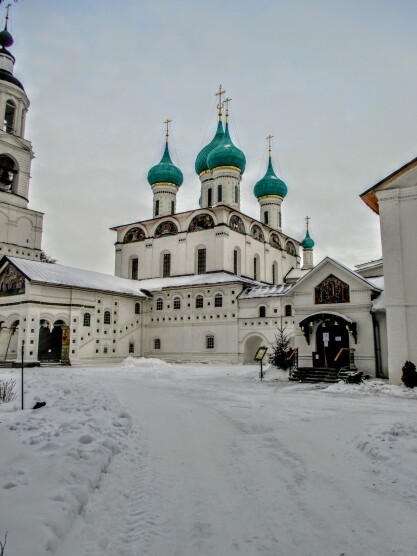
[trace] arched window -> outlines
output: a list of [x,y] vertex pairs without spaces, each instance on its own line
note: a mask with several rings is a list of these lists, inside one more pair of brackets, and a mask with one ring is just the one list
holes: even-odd
[[106,310],[104,313],[103,319],[103,323],[106,324],[111,324],[111,315],[110,311]]
[[9,156],[5,155],[0,155],[0,189],[8,192],[12,191],[16,182],[18,171],[18,166]]
[[15,115],[16,109],[15,103],[11,100],[7,100],[6,104],[4,117],[3,130],[4,131],[8,133],[12,133],[14,130]]
[[139,315],[141,312],[141,306],[139,302],[136,302],[135,305],[135,314]]
[[163,255],[162,268],[162,277],[169,277],[171,274],[171,254],[169,253],[164,253]]
[[259,317],[266,317],[266,307],[264,306],[260,306],[259,309]]
[[285,305],[285,316],[292,316],[292,306],[288,304],[289,305]]
[[155,338],[154,341],[154,349],[156,350],[160,350],[161,348],[161,342],[160,338]]
[[222,184],[219,184],[217,188],[217,202],[220,203],[222,202]]
[[91,315],[88,313],[84,313],[83,318],[83,326],[88,327],[92,326],[91,325]]
[[260,278],[260,260],[258,255],[256,255],[253,259],[253,274],[254,280],[259,280]]
[[130,353],[134,353],[134,342],[129,342],[128,351]]
[[179,310],[181,307],[181,298],[179,297],[175,297],[173,300],[173,309],[175,310]]
[[274,233],[272,233],[270,237],[270,245],[275,248],[280,249],[281,247],[281,245],[280,240],[278,235]]
[[163,298],[157,298],[156,301],[156,310],[158,311],[163,310]]
[[222,307],[223,305],[223,298],[222,294],[218,293],[215,295],[214,302],[214,306],[217,307]]
[[214,336],[212,335],[207,335],[206,338],[206,348],[209,349],[214,349]]
[[202,295],[200,294],[198,294],[195,299],[195,307],[198,308],[203,308],[204,304],[204,299]]
[[197,274],[202,274],[206,273],[206,249],[204,248],[199,248],[197,251]]
[[272,265],[272,284],[276,285],[277,284],[278,276],[278,264],[275,260]]
[[138,279],[138,259],[139,258],[135,257],[131,259],[131,267],[130,271],[131,279],[136,280]]

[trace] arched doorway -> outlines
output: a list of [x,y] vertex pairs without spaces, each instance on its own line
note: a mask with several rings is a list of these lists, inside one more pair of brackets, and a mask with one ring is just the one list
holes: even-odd
[[53,323],[52,330],[50,323],[46,320],[41,320],[40,324],[38,350],[38,357],[39,361],[60,361],[64,358],[62,357],[63,345],[63,336],[64,330],[67,334],[68,329],[67,325],[62,320],[58,320]]
[[258,349],[264,344],[265,344],[265,340],[259,336],[255,335],[247,338],[244,345],[244,364],[254,364],[254,358]]
[[316,356],[314,359],[316,367],[335,368],[340,369],[341,367],[349,365],[349,333],[346,327],[342,322],[327,320],[318,325],[316,332]]

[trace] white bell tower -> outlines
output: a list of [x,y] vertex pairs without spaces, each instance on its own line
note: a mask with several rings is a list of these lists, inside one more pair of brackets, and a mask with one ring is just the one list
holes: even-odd
[[13,74],[15,59],[8,49],[13,43],[13,38],[7,29],[8,19],[8,5],[5,27],[0,33],[0,164],[0,255],[16,256],[40,261],[43,213],[28,209],[28,203],[31,161],[34,157],[31,143],[24,138],[26,116],[30,103],[22,84]]

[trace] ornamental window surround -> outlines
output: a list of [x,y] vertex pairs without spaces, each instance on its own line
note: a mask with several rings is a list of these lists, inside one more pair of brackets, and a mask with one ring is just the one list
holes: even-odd
[[204,299],[202,295],[200,294],[198,294],[195,299],[195,308],[203,308],[204,306]]
[[135,305],[135,314],[139,315],[141,312],[141,306],[139,302],[136,302]]
[[178,310],[181,309],[181,298],[179,297],[175,297],[173,300],[173,308],[174,310]]
[[111,324],[111,315],[110,311],[106,310],[104,313],[103,318],[103,323],[106,324]]
[[163,298],[157,298],[156,301],[156,310],[158,311],[163,310]]

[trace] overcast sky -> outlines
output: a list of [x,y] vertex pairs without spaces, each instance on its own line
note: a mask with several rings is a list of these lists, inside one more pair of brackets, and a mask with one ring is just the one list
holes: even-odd
[[299,240],[303,239],[306,215],[311,216],[311,233],[316,242],[315,262],[328,255],[350,266],[381,256],[378,218],[360,199],[358,195],[416,155],[417,145],[417,2],[413,0],[239,0],[229,1],[151,0],[22,0],[12,4],[9,28],[14,36],[15,76],[22,81],[31,102],[26,133],[34,148],[29,207],[44,212],[43,249],[62,264],[113,273],[115,233],[108,230],[111,226],[138,221],[152,216],[152,193],[146,179],[149,168],[161,159],[165,118],[172,118],[172,157],[184,172],[184,182],[177,196],[177,211],[198,208],[200,182],[194,171],[194,160],[200,149],[211,140],[216,124],[215,93],[220,82],[232,99],[232,138],[247,156],[247,168],[242,181],[242,211],[258,219],[259,206],[251,191],[265,170],[266,135],[275,135],[275,169],[289,189],[283,204],[283,231]]

